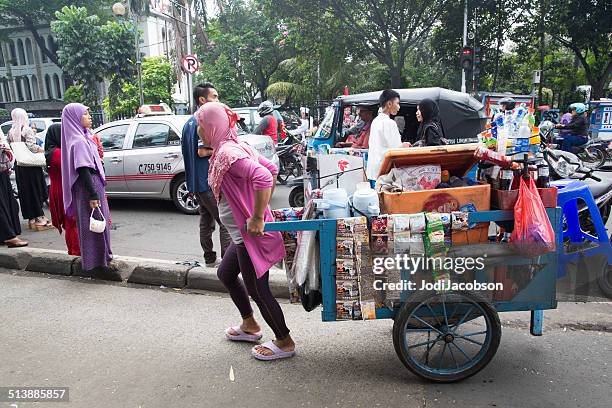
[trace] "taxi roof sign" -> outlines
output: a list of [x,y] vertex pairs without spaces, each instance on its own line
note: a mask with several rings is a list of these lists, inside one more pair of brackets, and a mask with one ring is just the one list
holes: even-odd
[[163,102],[159,104],[146,104],[141,106],[138,111],[138,117],[152,116],[167,115],[172,115],[174,114],[171,109],[168,105]]

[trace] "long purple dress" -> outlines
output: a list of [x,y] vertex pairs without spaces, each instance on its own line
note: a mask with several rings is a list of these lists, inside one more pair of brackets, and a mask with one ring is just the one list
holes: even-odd
[[[75,207],[82,264],[83,270],[89,270],[99,267],[105,267],[112,259],[112,253],[110,245],[110,213],[105,193],[104,184],[99,174],[91,174],[92,185],[100,198],[100,208],[106,220],[106,230],[102,233],[97,233],[90,231],[89,227],[90,217],[92,211],[89,204],[89,193],[80,177],[76,180],[72,190],[73,194],[73,202]],[[93,213],[97,219],[101,219],[97,210]]]

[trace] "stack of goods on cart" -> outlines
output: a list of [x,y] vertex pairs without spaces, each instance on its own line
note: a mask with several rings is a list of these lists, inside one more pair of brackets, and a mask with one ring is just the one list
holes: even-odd
[[537,153],[539,149],[540,140],[538,127],[535,126],[535,117],[532,111],[523,105],[520,105],[512,110],[498,113],[494,118],[490,124],[487,124],[487,129],[478,135],[480,142],[488,148],[513,158],[517,155],[521,155],[525,153]]
[[[479,161],[479,180],[492,185],[491,202],[493,208],[503,210],[513,210],[518,200],[521,174],[526,173],[536,182],[539,195],[545,207],[555,207],[557,200],[557,189],[550,187],[549,178],[549,169],[547,163],[539,157],[539,129],[533,125],[534,121],[532,113],[523,106],[519,106],[512,110],[496,115],[489,128],[479,135],[481,146],[475,151],[475,156]],[[510,242],[510,233],[503,225],[496,239],[501,242]]]
[[[478,162],[475,153],[481,145],[476,143],[470,144],[441,146],[422,148],[394,149],[387,152],[381,166],[380,174],[376,182],[376,190],[379,195],[382,214],[412,214],[424,212],[446,213],[465,213],[490,210],[490,202],[491,186],[484,181],[477,179],[470,171]],[[467,228],[452,232],[452,241],[453,245],[488,242],[488,223],[466,225]],[[458,219],[465,215],[456,215]]]
[[[285,269],[288,276],[293,267],[297,245],[297,231],[283,231],[282,233],[286,255],[284,262]],[[291,221],[297,221],[301,220],[304,214],[304,207],[297,207],[295,208],[287,208],[277,209],[272,211],[274,218],[276,222]],[[299,303],[299,295],[296,288],[288,278],[290,297],[291,303]]]
[[[355,320],[375,318],[375,312],[373,303],[374,299],[361,303],[359,277],[367,270],[371,270],[371,266],[369,254],[369,234],[366,217],[353,217],[349,218],[338,219],[336,233],[336,306],[337,320]],[[368,288],[364,288],[365,296]]]
[[[445,259],[452,242],[452,233],[468,231],[467,213],[459,211],[452,213],[441,213],[423,212],[412,214],[389,214],[367,217],[337,218],[336,253],[336,320],[365,320],[376,319],[376,311],[385,308],[392,308],[400,303],[402,295],[407,289],[403,282],[413,281],[417,286],[419,281],[438,282],[450,281],[450,275],[442,262],[433,262],[426,266],[424,259],[434,258]],[[422,262],[416,263],[418,270],[401,270],[405,267],[393,260],[420,258]]]

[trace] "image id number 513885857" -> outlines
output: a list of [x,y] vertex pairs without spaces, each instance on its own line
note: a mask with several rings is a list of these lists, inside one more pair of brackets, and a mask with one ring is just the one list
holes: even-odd
[[0,387],[0,402],[34,402],[38,401],[53,402],[69,402],[69,387]]

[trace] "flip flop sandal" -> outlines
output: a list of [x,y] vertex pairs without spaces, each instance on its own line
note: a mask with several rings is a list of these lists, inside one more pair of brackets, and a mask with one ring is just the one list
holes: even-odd
[[264,361],[269,361],[276,360],[293,357],[296,353],[295,350],[287,352],[281,349],[272,342],[274,341],[269,341],[260,345],[260,346],[269,349],[274,354],[270,355],[264,355],[259,353],[255,347],[252,348],[252,356],[256,359]]
[[[240,325],[226,329],[225,334],[227,339],[234,341],[250,342],[255,343],[259,341],[262,337],[261,331],[254,333],[247,333],[240,329]],[[231,334],[229,330],[235,330],[233,331],[239,334]]]

